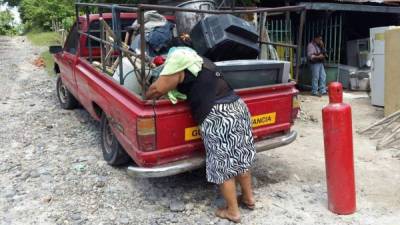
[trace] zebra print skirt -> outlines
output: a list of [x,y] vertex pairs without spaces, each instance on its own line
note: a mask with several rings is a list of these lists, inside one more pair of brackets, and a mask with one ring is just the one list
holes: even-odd
[[201,133],[206,151],[206,170],[207,180],[213,183],[220,184],[229,179],[248,171],[255,158],[256,151],[255,150],[251,124],[250,114],[246,105],[241,99],[234,102],[225,104],[218,104],[214,105],[211,111],[200,126]]

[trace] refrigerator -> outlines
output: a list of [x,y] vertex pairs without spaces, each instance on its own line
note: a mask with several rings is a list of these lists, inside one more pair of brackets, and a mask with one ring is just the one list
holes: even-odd
[[378,27],[370,29],[370,51],[372,60],[371,69],[371,81],[370,85],[371,89],[371,104],[377,106],[384,106],[384,85],[385,79],[384,74],[385,60],[384,62],[385,50],[385,45],[384,32],[392,27],[390,26],[386,27]]

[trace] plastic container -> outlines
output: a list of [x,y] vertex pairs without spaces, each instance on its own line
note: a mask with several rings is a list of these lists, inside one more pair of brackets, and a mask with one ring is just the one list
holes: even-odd
[[[134,67],[130,62],[126,56],[122,60],[123,76],[122,76],[124,80],[123,86],[137,94],[141,95],[141,85],[138,80],[136,76],[135,68]],[[119,84],[120,82],[120,64],[115,71],[113,75],[113,77]]]

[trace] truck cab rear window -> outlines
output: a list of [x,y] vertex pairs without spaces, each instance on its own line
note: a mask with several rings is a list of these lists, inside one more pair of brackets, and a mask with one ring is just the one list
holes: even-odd
[[79,40],[79,36],[77,24],[75,23],[71,29],[69,34],[65,42],[64,46],[64,50],[72,54],[76,54],[76,52]]
[[[101,38],[100,31],[100,21],[98,20],[94,20],[96,21],[91,22],[89,28],[91,36],[92,35],[98,38]],[[125,36],[126,32],[126,27],[131,26],[134,21],[134,19],[121,19],[121,26],[122,30],[121,35],[121,39],[123,40]],[[89,40],[86,42],[86,47],[89,47],[89,41],[90,40],[91,47],[100,47],[100,43],[98,41],[91,39],[87,39]],[[112,20],[110,19],[106,19],[107,24],[112,28]]]

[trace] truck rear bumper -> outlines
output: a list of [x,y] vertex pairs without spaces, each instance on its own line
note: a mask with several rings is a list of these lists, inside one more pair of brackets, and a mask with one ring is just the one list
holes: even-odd
[[[127,170],[128,175],[138,177],[150,178],[159,177],[164,177],[174,175],[203,167],[205,164],[205,160],[204,155],[196,155],[196,156],[186,159],[150,168],[145,167],[141,167],[129,166]],[[255,143],[256,151],[261,152],[265,151],[286,145],[292,143],[296,139],[297,135],[297,131],[292,131],[284,135],[272,138],[259,141]]]

